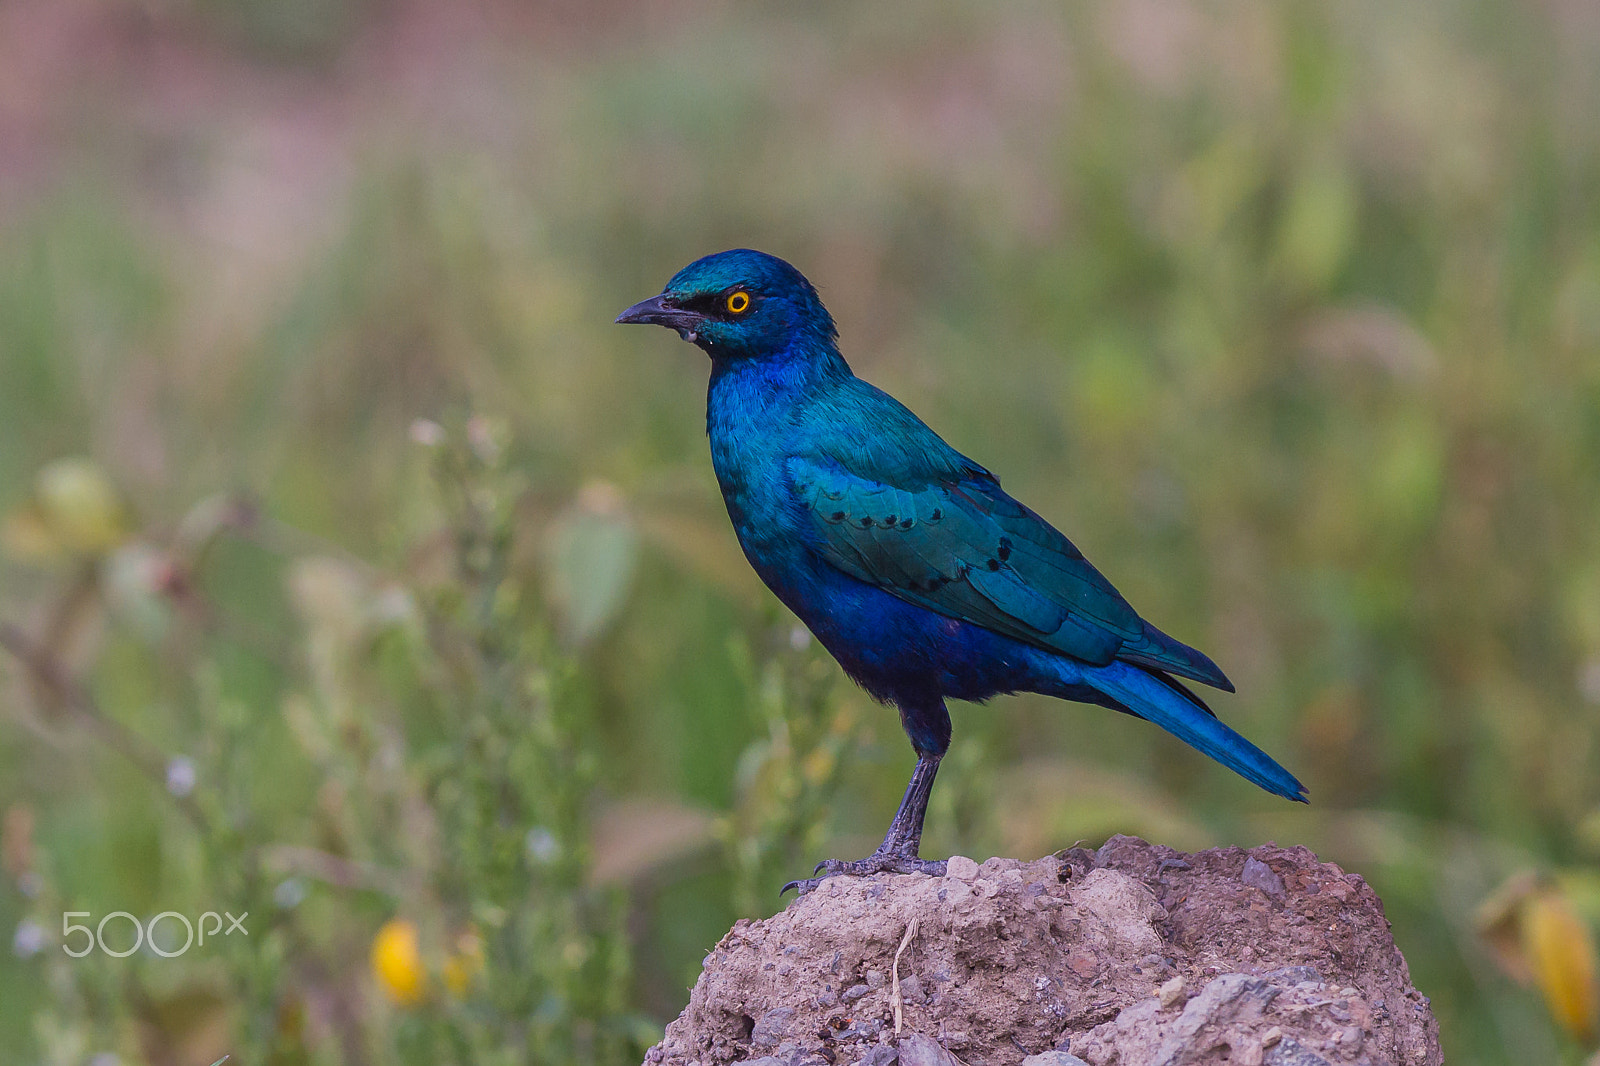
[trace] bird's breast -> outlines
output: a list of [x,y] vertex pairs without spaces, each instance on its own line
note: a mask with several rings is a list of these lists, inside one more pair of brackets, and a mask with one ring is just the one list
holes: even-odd
[[733,526],[747,552],[754,546],[764,546],[785,536],[784,521],[789,491],[784,474],[782,455],[771,449],[751,446],[746,440],[715,434],[711,438],[712,464]]
[[707,427],[713,469],[736,527],[743,533],[771,523],[783,508],[786,491],[785,467],[792,404],[759,379],[745,380],[731,375],[714,378],[708,400]]

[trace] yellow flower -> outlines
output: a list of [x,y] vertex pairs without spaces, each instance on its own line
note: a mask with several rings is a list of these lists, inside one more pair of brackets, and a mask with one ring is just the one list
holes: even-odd
[[35,498],[45,520],[70,550],[83,554],[100,554],[119,544],[126,534],[123,510],[117,493],[106,473],[94,462],[84,459],[67,458],[51,462],[41,469],[36,477]]
[[31,502],[6,518],[0,531],[0,541],[7,553],[20,560],[45,562],[66,556],[98,556],[107,553],[128,538],[128,518],[121,499],[107,474],[91,460],[67,457],[47,464],[37,473]]
[[1597,990],[1595,949],[1589,928],[1578,918],[1559,889],[1551,888],[1532,895],[1524,905],[1522,939],[1536,981],[1553,1016],[1573,1036],[1586,1044],[1592,1044],[1596,1035]]
[[1577,914],[1562,887],[1528,872],[1513,877],[1479,907],[1478,928],[1499,964],[1516,980],[1538,987],[1554,1020],[1579,1041],[1592,1045],[1600,1028],[1600,967],[1591,930]]
[[396,1004],[406,1007],[415,1006],[425,998],[427,981],[420,953],[417,926],[408,920],[397,918],[384,923],[374,938],[370,955],[371,970],[378,983]]

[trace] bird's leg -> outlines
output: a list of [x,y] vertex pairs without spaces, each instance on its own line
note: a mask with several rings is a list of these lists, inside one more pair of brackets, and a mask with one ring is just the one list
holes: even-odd
[[821,874],[810,879],[793,881],[784,886],[779,895],[794,887],[801,896],[815,888],[827,877],[843,874],[861,876],[882,872],[905,873],[923,873],[942,877],[947,869],[945,860],[923,860],[918,855],[921,834],[933,783],[942,755],[919,751],[918,760],[903,798],[883,841],[872,855],[856,861],[823,860],[813,873]]
[[[879,855],[891,854],[912,859],[917,859],[924,822],[934,780],[942,755],[920,753],[905,794],[882,843],[874,854]],[[943,875],[943,862],[938,862],[939,870],[935,873]]]

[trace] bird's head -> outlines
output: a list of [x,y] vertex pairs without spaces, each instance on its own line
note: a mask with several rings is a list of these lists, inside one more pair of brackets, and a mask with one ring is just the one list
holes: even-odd
[[615,320],[619,323],[651,323],[671,328],[716,359],[740,359],[778,356],[794,351],[796,342],[831,351],[836,337],[835,325],[811,283],[792,265],[774,256],[748,249],[735,249],[700,258],[675,274],[660,295],[631,306]]

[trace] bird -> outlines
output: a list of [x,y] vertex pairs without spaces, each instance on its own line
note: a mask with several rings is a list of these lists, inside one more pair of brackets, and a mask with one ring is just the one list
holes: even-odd
[[1152,722],[1272,794],[1307,803],[1305,786],[1271,757],[1221,721],[1181,678],[1232,693],[1234,685],[1210,658],[1147,623],[1067,537],[1001,488],[999,478],[952,447],[899,401],[854,374],[840,352],[837,328],[813,284],[789,262],[758,250],[734,249],[702,257],[675,273],[660,294],[626,308],[616,323],[663,325],[710,356],[706,427],[713,470],[740,546],[759,577],[867,694],[896,708],[918,761],[882,844],[864,860],[823,860],[810,878],[785,884],[804,895],[830,876],[887,873],[945,874],[946,861],[923,859],[918,852],[932,785],[953,734],[948,699],[980,702],[1005,693],[1031,692],[1106,707]]

